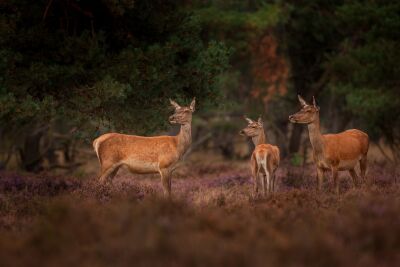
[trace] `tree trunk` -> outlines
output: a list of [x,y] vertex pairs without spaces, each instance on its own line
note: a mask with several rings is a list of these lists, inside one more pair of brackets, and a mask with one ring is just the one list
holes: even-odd
[[19,152],[21,160],[21,167],[25,170],[31,172],[38,172],[42,170],[42,164],[43,158],[48,149],[49,148],[41,149],[41,141],[44,135],[48,130],[48,126],[32,126],[31,134],[28,134],[23,142],[23,146],[19,148]]
[[37,172],[41,170],[41,166],[42,158],[40,150],[40,141],[43,135],[43,133],[39,131],[31,135],[28,135],[25,140],[22,148],[19,149],[21,160],[21,164],[23,169],[30,172]]
[[289,153],[291,154],[296,153],[299,151],[301,142],[301,136],[303,132],[304,128],[304,125],[294,124],[292,133],[290,137],[289,146]]

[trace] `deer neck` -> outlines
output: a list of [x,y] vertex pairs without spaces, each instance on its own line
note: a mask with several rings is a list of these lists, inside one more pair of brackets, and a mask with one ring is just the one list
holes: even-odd
[[252,137],[253,144],[256,146],[260,144],[264,144],[266,143],[266,139],[265,134],[263,129],[260,134],[256,136]]
[[191,144],[192,140],[191,133],[191,123],[187,123],[189,124],[185,124],[181,125],[179,134],[177,136],[178,143],[177,145],[177,149],[180,156],[181,158],[183,155],[187,150]]
[[308,125],[309,136],[312,147],[315,154],[317,158],[321,159],[323,156],[324,148],[324,144],[323,137],[320,131],[320,126],[319,115],[318,118],[313,122],[309,124]]

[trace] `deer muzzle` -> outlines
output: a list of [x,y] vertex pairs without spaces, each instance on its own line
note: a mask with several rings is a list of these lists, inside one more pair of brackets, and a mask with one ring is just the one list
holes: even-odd
[[174,115],[171,115],[169,118],[169,122],[172,123],[176,123]]

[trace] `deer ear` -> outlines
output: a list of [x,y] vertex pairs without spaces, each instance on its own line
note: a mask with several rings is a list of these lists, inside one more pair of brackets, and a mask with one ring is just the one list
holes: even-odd
[[314,107],[317,107],[316,101],[314,96],[312,97],[313,99],[313,103]]
[[307,104],[305,100],[299,95],[298,94],[298,99],[302,107],[307,106]]
[[195,110],[195,106],[196,100],[195,102],[195,97],[194,97],[190,105],[190,108],[193,113]]
[[244,118],[249,124],[253,123],[253,120],[252,120],[246,116],[244,116]]
[[174,101],[170,99],[169,100],[172,106],[176,109],[177,109],[181,108],[179,104],[178,104]]
[[314,95],[313,98],[313,105],[319,112],[320,108],[321,107],[317,106],[317,105]]
[[261,116],[258,118],[258,123],[262,125],[263,123]]

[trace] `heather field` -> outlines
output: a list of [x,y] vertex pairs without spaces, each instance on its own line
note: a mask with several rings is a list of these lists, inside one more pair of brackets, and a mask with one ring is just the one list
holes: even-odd
[[[400,266],[400,52],[400,0],[350,0],[322,1],[268,0],[14,0],[0,2],[0,267],[132,267],[294,266],[332,266],[383,267]],[[265,197],[254,195],[250,166],[251,159],[254,167],[277,173],[276,192]],[[367,164],[367,178],[354,186],[350,175],[365,174]],[[322,181],[322,168],[332,169],[336,187],[329,172]],[[337,169],[348,169],[350,173],[340,171],[338,184]]]
[[278,172],[278,192],[272,197],[254,199],[251,193],[250,173],[247,161],[230,162],[203,156],[202,160],[195,155],[178,170],[173,181],[173,200],[164,200],[158,177],[132,175],[122,170],[110,185],[101,186],[96,182],[94,174],[79,178],[75,176],[25,175],[20,173],[4,172],[0,173],[0,266],[398,266],[400,261],[400,187],[397,180],[399,173],[394,167],[371,164],[368,173],[368,181],[358,188],[352,188],[348,174],[341,173],[341,195],[337,196],[331,192],[331,179],[325,179],[324,193],[315,193],[314,166],[294,167],[284,161]]

